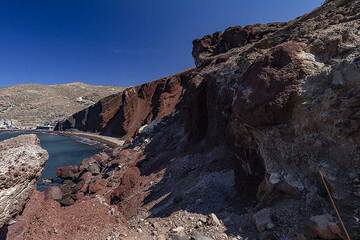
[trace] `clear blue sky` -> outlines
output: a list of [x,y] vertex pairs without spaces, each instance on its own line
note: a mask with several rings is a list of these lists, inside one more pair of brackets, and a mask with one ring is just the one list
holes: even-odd
[[5,86],[23,83],[60,83],[78,81],[94,84],[129,86],[152,80],[181,71],[194,65],[191,53],[193,39],[224,29],[230,26],[288,20],[308,12],[321,4],[323,0],[31,0],[1,0],[0,5],[0,86]]

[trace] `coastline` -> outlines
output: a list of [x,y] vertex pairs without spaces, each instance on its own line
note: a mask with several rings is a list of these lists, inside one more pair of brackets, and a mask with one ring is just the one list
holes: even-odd
[[[48,134],[58,135],[71,137],[88,140],[92,141],[98,143],[96,144],[104,145],[110,148],[114,148],[123,146],[124,142],[123,140],[117,138],[105,136],[97,135],[99,134],[85,132],[75,131],[57,131],[35,130],[30,130],[8,129],[0,129],[0,133],[3,132],[23,132],[26,134],[35,134],[39,133]],[[91,144],[85,141],[84,140],[84,144],[86,144],[91,145]]]
[[55,131],[51,133],[54,133],[60,135],[68,136],[73,137],[83,138],[103,144],[112,148],[120,147],[124,145],[124,141],[120,139],[112,137],[104,136],[93,133],[84,132],[76,131]]

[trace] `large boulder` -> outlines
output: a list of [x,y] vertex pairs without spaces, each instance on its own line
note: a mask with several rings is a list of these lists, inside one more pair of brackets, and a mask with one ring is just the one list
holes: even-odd
[[48,154],[46,150],[42,149],[39,143],[39,140],[36,135],[25,135],[0,142],[0,227],[6,224],[15,216],[21,212],[29,197],[34,187],[37,178],[40,174],[43,168],[45,162],[48,158]]

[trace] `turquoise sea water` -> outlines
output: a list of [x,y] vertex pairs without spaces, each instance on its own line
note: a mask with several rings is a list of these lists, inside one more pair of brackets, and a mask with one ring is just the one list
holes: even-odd
[[[61,166],[70,165],[75,165],[80,164],[82,160],[91,156],[99,152],[101,149],[99,145],[90,145],[80,141],[80,139],[66,136],[62,136],[42,133],[37,133],[42,147],[47,150],[49,154],[49,158],[45,165],[43,172],[38,181],[37,186],[38,190],[43,190],[47,187],[51,185],[59,183],[61,181],[56,176],[56,169]],[[0,141],[14,137],[25,133],[13,132],[0,132]],[[52,183],[45,183],[42,179],[52,179],[55,181]]]

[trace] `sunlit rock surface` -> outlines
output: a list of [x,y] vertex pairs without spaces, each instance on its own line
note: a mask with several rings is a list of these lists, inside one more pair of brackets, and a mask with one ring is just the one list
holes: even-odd
[[21,212],[34,188],[37,176],[39,176],[43,168],[45,162],[48,158],[48,154],[46,150],[42,149],[39,144],[39,141],[36,135],[25,135],[0,142],[0,227],[9,222],[13,217]]

